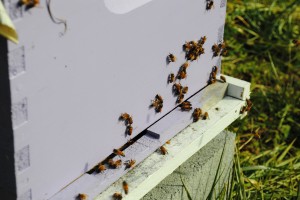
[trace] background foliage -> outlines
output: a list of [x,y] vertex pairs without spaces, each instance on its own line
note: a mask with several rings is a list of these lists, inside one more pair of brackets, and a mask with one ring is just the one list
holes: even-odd
[[225,199],[300,199],[300,140],[299,136],[300,128],[300,47],[293,44],[292,39],[300,39],[300,0],[287,0],[283,1],[265,0],[228,0],[227,9],[227,16],[224,37],[229,50],[228,56],[223,58],[222,73],[251,82],[251,99],[254,105],[248,116],[242,120],[238,120],[228,128],[237,133],[236,152],[231,188],[226,195]]

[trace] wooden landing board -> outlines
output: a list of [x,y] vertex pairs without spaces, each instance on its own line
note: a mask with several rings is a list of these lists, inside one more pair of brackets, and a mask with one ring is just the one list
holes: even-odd
[[[209,119],[194,123],[191,117],[192,111],[188,112],[181,112],[178,108],[174,110],[159,121],[149,128],[147,133],[124,151],[125,157],[115,157],[115,159],[121,159],[124,163],[124,161],[132,159],[136,160],[136,164],[138,164],[151,154],[168,140],[184,129],[191,129],[188,127],[194,127],[192,132],[202,132],[197,134],[201,139],[201,145],[196,148],[193,146],[187,147],[190,151],[195,152],[207,143],[237,118],[240,114],[240,109],[245,103],[245,101],[232,97],[228,96],[228,91],[230,91],[232,87],[237,87],[239,91],[245,91],[245,94],[249,96],[247,92],[250,88],[250,84],[242,81],[239,82],[232,78],[227,76],[228,83],[224,83],[218,82],[207,87],[189,99],[194,108],[198,106],[209,113]],[[108,169],[101,173],[86,174],[67,187],[52,198],[54,200],[59,200],[75,198],[78,193],[87,193],[91,199],[92,199],[111,184],[113,185],[108,188],[114,187],[115,183],[114,182],[122,176],[122,180],[127,171],[123,165],[120,169]],[[180,164],[193,154],[191,152],[182,158],[180,158]],[[144,173],[150,176],[152,172],[145,170]],[[136,176],[129,172],[130,176],[133,176],[139,179],[140,174]],[[109,199],[106,192],[103,199]],[[236,85],[232,83],[245,83],[242,85]],[[153,137],[154,133],[159,136]],[[152,185],[153,183],[146,182],[148,184]],[[188,140],[187,144],[193,140]],[[175,147],[180,144],[175,143]],[[164,177],[169,174],[161,176]]]

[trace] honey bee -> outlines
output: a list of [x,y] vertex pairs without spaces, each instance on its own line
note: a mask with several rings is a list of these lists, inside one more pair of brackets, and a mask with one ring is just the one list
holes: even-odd
[[113,195],[113,199],[116,200],[122,200],[122,198],[123,198],[121,193],[117,192],[116,191]]
[[133,166],[136,162],[136,161],[132,159],[130,160],[125,163],[126,167],[126,169],[130,168],[134,167]]
[[182,88],[182,93],[185,94],[188,92],[188,86],[186,86]]
[[129,124],[126,128],[126,135],[127,133],[130,137],[131,136],[133,131],[133,127],[130,125]]
[[246,99],[246,109],[245,109],[248,113],[252,107],[253,104],[252,103],[250,100],[251,99]]
[[115,149],[114,148],[113,153],[119,156],[121,156],[125,157],[125,156],[124,152],[119,149]]
[[175,62],[177,58],[172,54],[170,53],[167,57],[168,62]]
[[172,72],[170,75],[169,73],[168,79],[168,83],[173,83],[175,80],[175,76]]
[[165,144],[170,144],[170,140],[169,140],[165,142],[167,143]]
[[165,155],[169,152],[167,150],[163,145],[162,147],[161,145],[160,150],[163,155]]
[[191,44],[188,42],[186,42],[183,46],[183,50],[187,52],[188,51],[191,49]]
[[193,117],[193,121],[196,122],[199,120],[202,113],[202,110],[199,108],[195,108],[192,115]]
[[213,0],[207,0],[206,10],[210,10],[213,6],[214,4]]
[[163,99],[162,98],[158,93],[155,97],[156,99],[157,100],[161,103],[163,103]]
[[210,78],[207,83],[208,83],[208,85],[216,83],[216,79]]
[[119,120],[124,121],[125,121],[125,124],[129,125],[127,124],[132,124],[133,122],[132,116],[131,116],[127,113],[122,113],[119,118]]
[[224,50],[223,48],[220,54],[222,56],[226,56],[228,54],[228,50],[225,48]]
[[186,70],[189,66],[189,62],[187,60],[183,65],[182,63],[181,70],[187,71]]
[[197,57],[192,53],[189,53],[186,55],[186,59],[189,60],[193,61],[196,60]]
[[179,95],[181,93],[182,87],[180,83],[174,83],[173,86],[173,91],[175,95]]
[[209,78],[213,79],[216,79],[216,73],[215,72],[211,72],[211,77]]
[[100,172],[100,173],[106,170],[106,169],[105,165],[101,164],[99,164],[98,167],[98,172]]
[[209,116],[207,112],[205,112],[202,119],[205,120],[208,118],[209,118]]
[[202,36],[198,42],[198,45],[202,46],[206,41],[207,37],[206,39],[206,36],[203,37]]
[[128,188],[128,183],[125,181],[123,181],[123,189],[126,195],[127,193],[128,195],[129,186]]
[[295,47],[299,47],[300,45],[300,40],[295,39],[292,41],[295,46]]
[[224,41],[223,43],[219,43],[218,46],[220,49],[225,49],[226,47],[226,45]]
[[159,95],[158,94],[154,97],[156,98],[153,100],[151,105],[150,106],[150,107],[154,107],[156,112],[161,112],[163,107],[163,98]]
[[29,7],[33,7],[37,6],[40,2],[39,0],[21,0],[17,3],[20,5],[24,5]]
[[214,71],[217,75],[218,69],[218,67],[216,66],[214,66],[212,70],[213,73]]
[[182,102],[184,98],[184,94],[182,93],[180,93],[177,98],[177,101],[175,102],[180,103]]
[[83,193],[79,193],[78,195],[78,199],[81,200],[87,200],[88,199],[88,195]]
[[226,78],[225,77],[221,75],[220,78],[225,84],[226,82]]
[[113,161],[113,159],[110,159],[109,158],[108,163],[110,167],[115,169],[121,166],[122,162],[122,160]]
[[186,72],[182,70],[179,70],[178,74],[177,75],[177,79],[182,80],[180,79],[185,79],[187,76]]
[[190,111],[192,108],[192,104],[188,101],[186,101],[184,102],[178,106],[182,108],[180,109],[183,111]]
[[212,47],[212,50],[214,54],[213,55],[214,57],[218,56],[221,50],[222,49],[220,49],[218,44],[214,44]]

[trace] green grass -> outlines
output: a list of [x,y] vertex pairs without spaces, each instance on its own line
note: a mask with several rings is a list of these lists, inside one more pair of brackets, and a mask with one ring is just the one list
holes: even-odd
[[226,25],[224,38],[230,51],[227,57],[223,58],[222,73],[251,82],[251,99],[254,105],[248,116],[242,120],[237,121],[228,128],[237,133],[236,152],[230,194],[230,199],[300,199],[299,183],[300,179],[300,140],[298,136],[300,132],[300,47],[295,47],[292,42],[293,39],[300,39],[300,0],[271,1],[255,0],[228,0]]

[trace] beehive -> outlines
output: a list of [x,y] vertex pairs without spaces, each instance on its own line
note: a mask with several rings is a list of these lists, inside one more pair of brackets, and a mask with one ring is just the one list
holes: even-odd
[[[221,58],[212,51],[212,46],[223,42],[223,36],[226,8],[226,0],[215,1],[212,7],[207,6],[212,1],[198,0],[168,0],[162,1],[152,0],[107,0],[101,1],[89,0],[41,1],[39,5],[28,9],[23,5],[19,5],[17,0],[6,0],[4,3],[17,29],[20,41],[17,45],[1,39],[1,67],[1,115],[1,132],[0,136],[1,148],[0,155],[5,161],[0,172],[0,187],[10,191],[20,199],[48,199],[82,174],[86,172],[118,148],[169,112],[176,106],[176,96],[172,93],[173,84],[168,82],[169,73],[177,74],[181,65],[187,61],[183,46],[188,41],[198,41],[202,36],[207,38],[203,45],[204,53],[197,59],[189,62],[186,78],[180,80],[181,86],[188,86],[188,91],[184,98],[186,99],[207,85],[214,65],[220,68]],[[128,112],[133,118],[133,131],[131,136],[126,135],[126,127],[119,119],[120,113]],[[150,106],[157,93],[164,98],[162,112],[157,112]],[[176,61],[169,63],[167,57],[170,53],[176,56]]]

